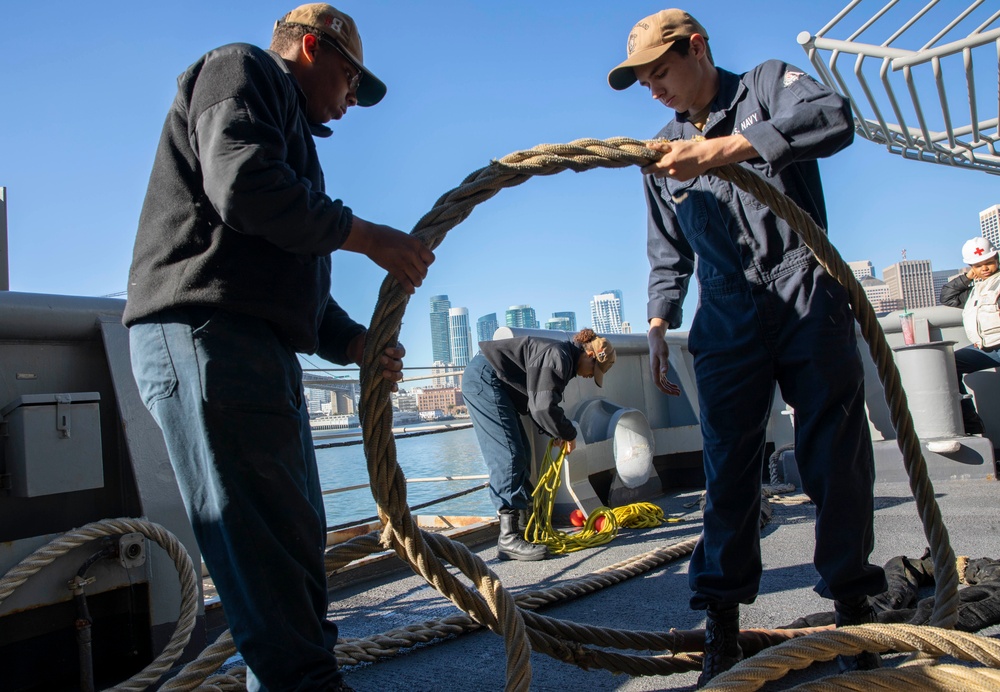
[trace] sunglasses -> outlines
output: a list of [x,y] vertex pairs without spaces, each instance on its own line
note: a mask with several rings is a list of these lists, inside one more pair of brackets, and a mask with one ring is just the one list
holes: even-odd
[[336,42],[324,35],[319,35],[319,40],[333,47],[355,70],[352,75],[351,71],[345,70],[348,78],[349,87],[351,91],[356,91],[361,82],[363,75],[361,66]]

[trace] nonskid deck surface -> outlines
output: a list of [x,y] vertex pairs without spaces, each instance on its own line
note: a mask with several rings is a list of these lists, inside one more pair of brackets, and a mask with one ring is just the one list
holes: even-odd
[[[832,605],[811,591],[817,578],[812,564],[814,507],[800,495],[789,495],[773,504],[773,516],[761,535],[765,571],[758,600],[740,611],[742,627],[775,628],[811,613],[831,610]],[[452,692],[504,689],[506,662],[502,638],[484,630],[433,645],[416,647],[405,654],[371,665],[354,666],[345,671],[348,683],[360,692],[379,690],[440,690]],[[704,626],[703,614],[688,609],[687,556],[659,568],[576,600],[543,609],[544,615],[604,627],[641,630],[696,629]],[[500,562],[491,543],[475,550],[512,593],[545,588],[663,546],[697,536],[702,528],[697,491],[679,491],[658,500],[667,515],[684,519],[655,529],[624,530],[610,545],[534,563]],[[332,592],[331,617],[339,623],[341,636],[364,638],[410,624],[456,615],[459,610],[416,575],[359,584]],[[972,558],[1000,556],[999,511],[1000,483],[984,480],[935,481],[935,491],[956,554]],[[898,555],[920,557],[927,546],[908,484],[897,482],[876,484],[876,547],[872,560],[881,564]],[[663,677],[630,677],[602,671],[585,671],[539,654],[532,654],[532,690],[641,690],[694,689],[697,672]],[[766,688],[781,689],[838,672],[835,663],[815,664]],[[1000,627],[991,627],[979,634],[996,637]],[[887,658],[887,666],[903,661],[903,654]]]

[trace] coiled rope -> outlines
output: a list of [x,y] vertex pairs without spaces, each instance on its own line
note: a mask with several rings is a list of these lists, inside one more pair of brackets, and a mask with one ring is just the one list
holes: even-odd
[[158,657],[141,671],[113,688],[122,692],[144,690],[157,681],[173,664],[181,654],[189,639],[195,624],[198,607],[199,579],[188,553],[173,534],[161,526],[142,519],[120,518],[97,521],[66,533],[27,556],[0,579],[0,604],[32,575],[78,546],[106,537],[131,533],[140,533],[161,546],[173,561],[179,576],[182,598],[178,620],[172,637]]
[[[380,377],[379,357],[385,348],[396,344],[408,297],[390,275],[381,286],[363,357],[361,421],[371,487],[385,527],[377,541],[373,535],[355,539],[332,549],[331,562],[342,564],[382,548],[393,550],[430,584],[456,604],[476,626],[486,626],[504,637],[507,659],[506,690],[528,690],[531,678],[530,649],[585,667],[599,667],[632,675],[661,675],[698,666],[698,656],[631,656],[592,649],[585,645],[646,651],[670,650],[663,634],[604,629],[546,618],[518,605],[493,573],[468,548],[438,535],[418,529],[407,507],[405,478],[396,461],[389,396],[391,385]],[[936,578],[935,604],[930,623],[944,629],[870,625],[803,637],[774,648],[779,663],[758,655],[712,681],[712,689],[756,689],[765,681],[817,661],[866,650],[916,651],[977,661],[996,667],[1000,662],[998,643],[949,630],[957,620],[958,580],[954,559],[891,352],[867,298],[851,272],[811,217],[758,176],[735,164],[711,172],[754,195],[799,233],[825,269],[848,289],[853,310],[878,370],[918,510],[932,553]],[[443,195],[411,232],[432,249],[481,202],[536,175],[647,165],[661,156],[640,141],[623,137],[605,140],[583,139],[566,144],[544,145],[511,154],[469,175],[458,187]],[[242,684],[239,675],[201,675],[199,666],[218,664],[233,653],[232,640],[224,636],[163,689],[233,689]],[[818,689],[876,689],[869,680],[885,674],[898,681],[927,667],[844,675]],[[186,643],[190,630],[186,608],[195,587],[185,589],[178,629]],[[132,683],[168,657],[162,654],[149,668],[115,689],[143,689]],[[0,602],[12,591],[11,579],[18,566],[0,581]],[[179,557],[175,561],[184,583],[195,574]],[[160,543],[147,526],[129,523],[126,532],[137,531]],[[469,589],[444,566],[451,563],[472,582]],[[175,659],[183,647],[176,635],[167,648]],[[954,674],[950,667],[931,673],[935,680]],[[992,672],[977,672],[977,680],[994,679]],[[845,687],[855,680],[867,681],[860,687]],[[689,553],[695,542],[691,539],[682,549]]]
[[[391,432],[390,384],[380,376],[379,359],[384,349],[396,344],[408,297],[391,275],[382,284],[368,334],[362,368],[361,420],[372,490],[385,526],[382,543],[408,561],[415,571],[468,614],[503,635],[507,652],[507,690],[527,690],[531,680],[528,641],[536,642],[535,632],[526,630],[524,620],[494,574],[464,548],[445,549],[443,543],[422,533],[406,510],[404,477],[398,466]],[[738,165],[727,165],[711,172],[754,195],[802,236],[823,267],[847,288],[853,310],[877,368],[923,527],[931,548],[937,581],[931,624],[950,629],[956,621],[958,600],[955,559],[933,490],[891,352],[867,298],[851,271],[810,216],[758,176]],[[433,250],[440,244],[448,231],[467,217],[475,206],[497,194],[501,189],[516,186],[537,175],[550,175],[567,170],[579,172],[599,167],[616,168],[649,164],[661,156],[642,142],[622,137],[606,140],[584,139],[565,144],[544,145],[509,155],[469,175],[461,185],[442,196],[411,232]],[[461,571],[474,582],[478,595],[465,587],[434,555],[454,564],[463,550]]]
[[617,536],[619,525],[617,519],[609,507],[600,507],[589,514],[580,532],[573,534],[567,533],[555,528],[552,523],[552,512],[556,494],[561,482],[561,469],[566,456],[564,447],[560,449],[555,459],[552,458],[553,441],[549,441],[545,453],[538,481],[532,493],[533,503],[533,510],[525,531],[525,539],[531,542],[546,545],[552,554],[566,554],[580,550],[607,544]]
[[552,554],[565,554],[606,544],[616,537],[620,528],[643,528],[656,527],[667,521],[661,508],[649,502],[635,503],[614,508],[600,507],[590,513],[580,531],[575,533],[568,533],[555,528],[552,523],[552,514],[557,492],[561,482],[561,471],[566,456],[565,449],[561,448],[556,458],[552,459],[553,441],[549,440],[547,445],[538,481],[533,492],[533,510],[525,531],[525,539],[531,542],[546,545]]

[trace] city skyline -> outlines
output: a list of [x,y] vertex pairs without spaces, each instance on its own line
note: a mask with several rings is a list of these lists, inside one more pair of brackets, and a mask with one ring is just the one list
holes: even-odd
[[[389,87],[385,100],[375,108],[354,108],[332,124],[333,136],[315,141],[328,193],[363,219],[408,231],[469,175],[514,151],[584,138],[652,138],[674,115],[638,85],[619,93],[608,86],[606,73],[625,57],[627,35],[636,20],[663,7],[584,0],[569,7],[554,3],[460,3],[444,0],[430,13],[421,3],[362,3],[351,0],[341,8],[355,18],[364,41],[365,62]],[[118,297],[125,291],[138,219],[163,122],[176,93],[176,77],[208,50],[237,40],[266,46],[275,19],[285,8],[249,0],[235,14],[228,5],[178,0],[166,14],[154,5],[132,5],[127,13],[87,13],[59,0],[50,8],[74,16],[74,31],[60,35],[60,51],[36,51],[31,32],[9,32],[4,96],[12,106],[0,113],[0,185],[7,188],[11,290],[28,293]],[[582,328],[588,320],[591,292],[613,286],[625,293],[624,317],[638,334],[645,332],[648,265],[646,254],[647,213],[640,170],[637,166],[534,177],[477,205],[435,248],[437,260],[409,302],[400,332],[408,368],[432,365],[428,298],[446,294],[476,317],[528,302],[543,322],[555,311],[575,311]],[[851,146],[820,162],[831,241],[843,257],[869,257],[879,268],[897,262],[901,248],[942,268],[957,266],[961,243],[979,233],[979,212],[999,202],[994,175],[905,159],[857,136]],[[767,13],[747,14],[744,3],[700,3],[694,14],[710,33],[717,65],[739,74],[766,59],[783,60],[810,74],[817,74],[796,38],[801,31],[818,32],[847,2],[774,2]],[[331,295],[357,322],[369,325],[386,272],[365,256],[334,251]],[[884,3],[866,2],[829,35],[843,40]],[[12,3],[5,16],[9,26],[33,26],[37,12],[29,3]],[[979,99],[996,104],[996,60],[975,63],[992,71],[992,80],[980,82]],[[953,17],[942,2],[923,19],[931,35]],[[901,2],[871,29],[874,44],[887,37],[877,29],[908,11]],[[689,330],[698,290],[692,282],[679,329]],[[973,30],[993,10],[983,5],[956,28]],[[929,129],[942,131],[940,108],[925,109]],[[925,104],[938,104],[939,94],[918,85]],[[303,366],[338,368],[309,354]],[[554,25],[567,33],[568,41],[551,40]],[[483,117],[491,112],[503,114],[485,130]],[[915,51],[923,44],[907,38],[899,47]],[[38,89],[60,74],[60,89]],[[385,30],[387,17],[407,32]],[[156,25],[154,35],[131,28]],[[487,29],[470,33],[470,22]]]
[[[942,287],[949,281],[965,271],[967,265],[961,262],[946,269],[933,270],[933,259],[907,259],[907,251],[902,248],[900,261],[882,268],[882,280],[877,277],[873,262],[869,259],[846,262],[859,281],[877,314],[885,314],[894,311],[941,305],[940,294]],[[1000,205],[995,204],[979,212],[980,235],[1000,247]],[[961,239],[953,252],[959,256],[961,244],[973,236]]]
[[[876,312],[881,315],[898,310],[940,305],[940,288],[963,269],[963,265],[937,270],[933,269],[933,259],[906,259],[906,249],[899,249],[901,259],[878,270],[871,259],[846,261],[854,275],[858,279]],[[631,333],[631,323],[625,319],[623,290],[611,289],[593,295],[589,302],[590,326],[600,333]],[[522,326],[510,315],[521,312],[530,313],[535,321],[534,328],[559,330],[575,333],[578,329],[575,318],[575,311],[553,311],[550,318],[540,319],[531,302],[511,306],[504,312],[507,326]],[[991,235],[1000,233],[1000,205],[993,205],[979,213],[981,234],[1000,247],[1000,237],[993,241]],[[499,324],[496,311],[477,317],[476,342],[488,340],[484,335],[495,331]],[[619,321],[609,318],[609,311],[615,311]],[[692,281],[692,292],[697,293],[697,281]],[[431,298],[432,304],[435,299],[449,296],[436,296]],[[484,323],[490,324],[493,328],[483,327]]]
[[[467,307],[453,305],[449,295],[439,294],[430,297],[428,313],[431,339],[432,365],[445,364],[464,367],[478,350],[477,346],[479,342],[490,340],[500,325],[496,311],[477,317],[473,333],[471,313]],[[507,327],[555,330],[573,333],[578,332],[576,311],[553,311],[550,318],[539,320],[535,309],[529,304],[510,305],[504,312],[504,322]],[[623,301],[622,291],[613,289],[594,296],[609,295],[614,298],[615,308],[619,313],[619,331],[607,331],[598,333],[622,333],[620,326],[627,323],[620,320],[620,307]],[[460,334],[456,334],[456,329],[462,330]],[[446,352],[444,346],[446,341],[448,347]],[[448,358],[438,357],[445,354]]]
[[[884,314],[897,310],[940,305],[940,288],[962,270],[962,266],[934,271],[932,259],[906,259],[906,250],[901,250],[901,260],[881,268],[882,279],[873,262],[869,259],[846,261],[854,275],[858,279],[877,313]],[[624,305],[623,292],[617,288],[594,294],[590,301],[591,327],[600,333],[631,333],[631,324],[624,317]],[[510,306],[505,312],[507,326],[521,326],[511,314],[530,313],[535,321],[535,328],[576,332],[577,328],[574,311],[553,311],[550,318],[540,320],[531,303]],[[499,325],[496,311],[477,318],[476,342],[488,340],[485,334],[492,334]],[[995,205],[980,212],[982,236],[989,237],[991,231],[995,232],[1000,216],[1000,205]],[[615,330],[615,320],[607,316],[610,309],[620,316]],[[434,296],[432,301],[446,296]],[[1000,238],[993,243],[1000,245]]]

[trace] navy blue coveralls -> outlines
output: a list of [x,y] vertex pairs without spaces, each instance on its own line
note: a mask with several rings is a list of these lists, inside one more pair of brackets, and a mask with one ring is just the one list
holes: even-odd
[[[804,490],[817,506],[815,564],[821,578],[815,590],[824,597],[840,599],[877,594],[886,588],[883,570],[868,563],[873,546],[873,457],[865,404],[862,367],[846,291],[819,266],[797,233],[750,195],[717,177],[704,175],[686,182],[648,176],[644,179],[649,214],[648,253],[650,264],[648,318],[663,318],[670,329],[680,327],[682,305],[691,275],[696,271],[701,298],[689,335],[699,397],[707,496],[703,533],[693,555],[689,574],[693,609],[703,609],[711,604],[752,603],[757,595],[762,571],[758,522],[766,427],[776,382],[784,399],[795,411],[795,451]],[[657,136],[669,140],[742,134],[761,156],[743,163],[799,204],[825,229],[827,221],[817,159],[833,154],[852,142],[853,126],[847,102],[797,68],[771,60],[740,76],[719,68],[720,86],[702,133],[680,113]]]

